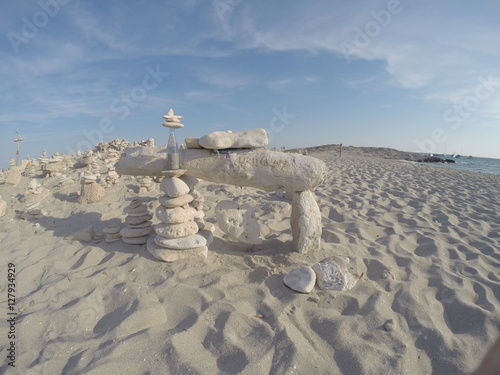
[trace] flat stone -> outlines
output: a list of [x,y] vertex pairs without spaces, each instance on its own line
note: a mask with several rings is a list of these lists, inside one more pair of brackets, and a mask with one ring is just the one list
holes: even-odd
[[182,180],[179,178],[174,177],[170,178],[165,178],[161,181],[160,188],[161,191],[171,198],[176,198],[189,193],[190,189],[188,185]]
[[109,243],[117,241],[121,239],[122,237],[120,233],[119,232],[117,233],[109,233],[105,235],[105,242]]
[[248,204],[239,204],[233,201],[225,200],[218,203],[215,208],[215,212],[219,228],[224,232],[230,236],[233,240],[250,244],[261,244],[259,224],[255,216],[254,209]]
[[92,241],[94,238],[94,228],[92,225],[74,233],[67,238],[75,241],[88,242]]
[[129,227],[134,228],[144,228],[152,226],[152,221],[145,221],[145,222],[138,224],[129,224]]
[[145,206],[146,207],[139,212],[132,213],[128,213],[127,217],[128,216],[133,217],[143,216],[149,213],[147,207]]
[[197,149],[202,148],[199,144],[199,138],[187,137],[185,140],[186,148],[191,149]]
[[169,224],[161,223],[156,225],[154,229],[157,235],[168,238],[176,238],[189,236],[197,233],[199,229],[197,224],[194,221],[178,224]]
[[149,227],[126,227],[120,230],[120,235],[123,237],[127,237],[132,238],[136,237],[149,236],[154,230],[155,229],[151,226],[147,226]]
[[292,204],[292,211],[290,220],[292,229],[293,240],[296,250],[300,253],[306,253],[309,251],[319,250],[321,246],[321,237],[322,231],[321,214],[314,195],[311,191],[304,191],[302,192],[296,192],[293,197]]
[[185,250],[177,250],[167,249],[157,245],[154,240],[153,236],[148,239],[147,245],[147,249],[151,254],[154,258],[167,262],[173,262],[181,259],[192,258],[199,258],[206,259],[208,255],[208,247],[205,246],[203,247]]
[[218,150],[230,148],[253,148],[264,147],[268,145],[268,137],[265,129],[253,129],[247,131],[232,133],[221,131],[212,132],[200,138],[198,142],[201,147],[208,149],[216,149]]
[[121,225],[117,224],[111,224],[103,229],[103,233],[108,234],[112,234],[119,233],[121,229]]
[[134,214],[143,212],[147,212],[147,205],[143,204],[139,204],[141,205],[134,207],[129,206],[124,208],[124,213],[129,214]]
[[166,224],[172,224],[183,223],[194,220],[197,215],[197,211],[192,207],[184,208],[185,207],[166,208],[161,205],[156,208],[156,215],[157,219]]
[[141,206],[143,203],[141,199],[139,198],[133,198],[130,203],[128,207],[131,209],[134,209]]
[[138,217],[134,216],[127,216],[125,219],[125,223],[135,225],[143,223],[152,219],[153,217],[152,215],[148,213],[147,215],[139,216]]
[[141,237],[123,237],[121,238],[123,242],[127,244],[138,245],[142,245],[147,243],[149,238],[149,236],[145,236]]
[[159,236],[155,236],[155,243],[160,246],[166,248],[178,250],[182,250],[196,248],[208,245],[207,244],[207,238],[198,233],[193,235],[185,237],[177,238],[166,238]]
[[171,198],[167,196],[161,196],[159,199],[160,204],[165,207],[168,208],[173,208],[183,206],[189,203],[194,199],[192,195],[188,194],[186,194],[179,197],[173,198]]
[[316,264],[312,267],[316,274],[318,287],[321,289],[346,291],[352,289],[356,285],[360,278],[353,275],[338,264],[330,260],[326,260]]
[[311,267],[307,266],[303,266],[296,269],[285,275],[283,280],[285,284],[290,288],[298,292],[307,294],[311,292],[315,286],[316,280],[316,275],[314,271]]

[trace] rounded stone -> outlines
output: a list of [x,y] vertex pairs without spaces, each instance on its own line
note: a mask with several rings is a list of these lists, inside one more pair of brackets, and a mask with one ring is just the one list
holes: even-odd
[[134,214],[144,212],[148,211],[147,210],[147,206],[144,204],[140,204],[140,205],[132,207],[129,205],[128,207],[124,208],[124,213],[129,214]]
[[103,229],[103,233],[108,234],[120,233],[121,225],[117,224],[111,224]]
[[208,254],[208,249],[206,246],[192,249],[184,250],[177,250],[169,249],[158,246],[155,242],[154,236],[151,236],[147,242],[147,249],[151,254],[154,258],[167,262],[173,262],[177,260],[189,258],[201,258],[206,259]]
[[160,246],[166,248],[178,250],[182,250],[195,248],[205,246],[207,245],[207,239],[200,234],[195,234],[190,236],[178,238],[166,238],[159,236],[155,236],[155,243]]
[[145,236],[149,236],[154,230],[152,226],[147,226],[149,227],[127,227],[123,228],[120,232],[121,236],[126,237],[132,238]]
[[216,131],[208,134],[202,137],[198,140],[199,145],[207,149],[216,149],[239,148],[254,148],[267,146],[268,140],[267,132],[263,129],[253,129],[242,132],[232,133],[221,131]]
[[170,224],[160,223],[155,226],[155,230],[156,234],[163,237],[172,238],[176,238],[189,236],[194,234],[198,232],[198,226],[195,222],[191,221],[186,223],[176,224]]
[[161,191],[171,198],[176,198],[186,194],[190,192],[190,188],[182,179],[175,177],[170,178],[165,178],[161,181],[160,188]]
[[296,269],[285,275],[283,280],[285,284],[290,288],[298,292],[307,294],[312,291],[316,282],[316,275],[314,271],[311,267],[307,266],[303,266]]
[[191,221],[195,218],[197,214],[196,210],[191,207],[186,208],[180,207],[170,208],[166,208],[161,205],[156,208],[156,217],[162,222],[168,224],[184,223],[190,221]]
[[160,204],[165,207],[168,208],[173,208],[182,206],[189,203],[194,199],[192,195],[188,194],[186,194],[175,198],[171,198],[167,196],[161,196],[159,199]]
[[128,225],[129,224],[135,225],[143,223],[152,219],[153,216],[152,215],[148,213],[147,215],[139,216],[130,216],[126,217],[125,221]]
[[149,236],[144,236],[140,237],[122,237],[122,241],[127,244],[140,245],[146,244],[148,242]]

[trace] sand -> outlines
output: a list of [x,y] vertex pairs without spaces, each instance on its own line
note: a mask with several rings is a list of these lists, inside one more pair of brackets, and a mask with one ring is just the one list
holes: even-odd
[[[109,187],[102,202],[90,204],[77,204],[78,185],[54,189],[58,178],[40,179],[54,194],[41,204],[48,216],[32,222],[19,219],[24,206],[17,199],[27,188],[30,178],[24,177],[19,188],[0,183],[0,192],[10,209],[0,220],[0,373],[13,374],[328,374],[458,374],[475,368],[500,331],[500,176],[450,170],[394,159],[385,150],[367,152],[345,147],[341,160],[335,149],[325,148],[308,153],[327,162],[330,174],[316,191],[323,222],[322,248],[316,253],[300,254],[293,252],[290,218],[290,202],[277,193],[202,182],[198,188],[205,198],[206,220],[215,224],[214,208],[218,201],[235,198],[254,207],[265,239],[261,245],[248,245],[231,242],[217,229],[206,260],[183,260],[168,264],[156,260],[141,246],[99,241],[83,242],[71,240],[68,236],[93,224],[97,235],[105,226],[125,220],[124,207],[139,194],[154,212],[159,193],[139,193],[136,179],[124,176],[119,184]],[[357,275],[365,275],[351,291],[322,291],[316,287],[311,294],[299,294],[284,286],[283,276],[297,267],[314,263],[333,256]],[[16,368],[8,367],[7,263],[16,266]]]

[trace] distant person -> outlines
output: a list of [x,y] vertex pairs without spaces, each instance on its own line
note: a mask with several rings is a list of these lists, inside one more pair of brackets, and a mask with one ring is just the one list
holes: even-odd
[[493,345],[484,358],[477,370],[467,375],[500,375],[500,337],[494,345]]

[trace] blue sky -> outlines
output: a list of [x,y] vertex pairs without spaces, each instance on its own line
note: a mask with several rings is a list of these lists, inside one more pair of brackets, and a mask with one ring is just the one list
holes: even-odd
[[407,0],[373,1],[319,0],[312,2],[293,0],[185,0],[179,1],[151,0],[121,1],[41,0],[9,2],[0,5],[0,167],[5,167],[15,152],[16,131],[26,138],[21,147],[21,157],[39,157],[44,148],[48,153],[84,150],[101,140],[108,141],[117,137],[132,140],[155,138],[157,144],[165,144],[169,134],[161,118],[171,108],[184,117],[185,128],[177,131],[179,141],[218,130],[240,131],[260,127],[268,129],[272,146],[300,147],[336,143],[359,146],[385,146],[410,151],[454,152],[500,158],[500,27],[498,23],[500,4],[495,0],[473,2],[469,0],[445,1]]

